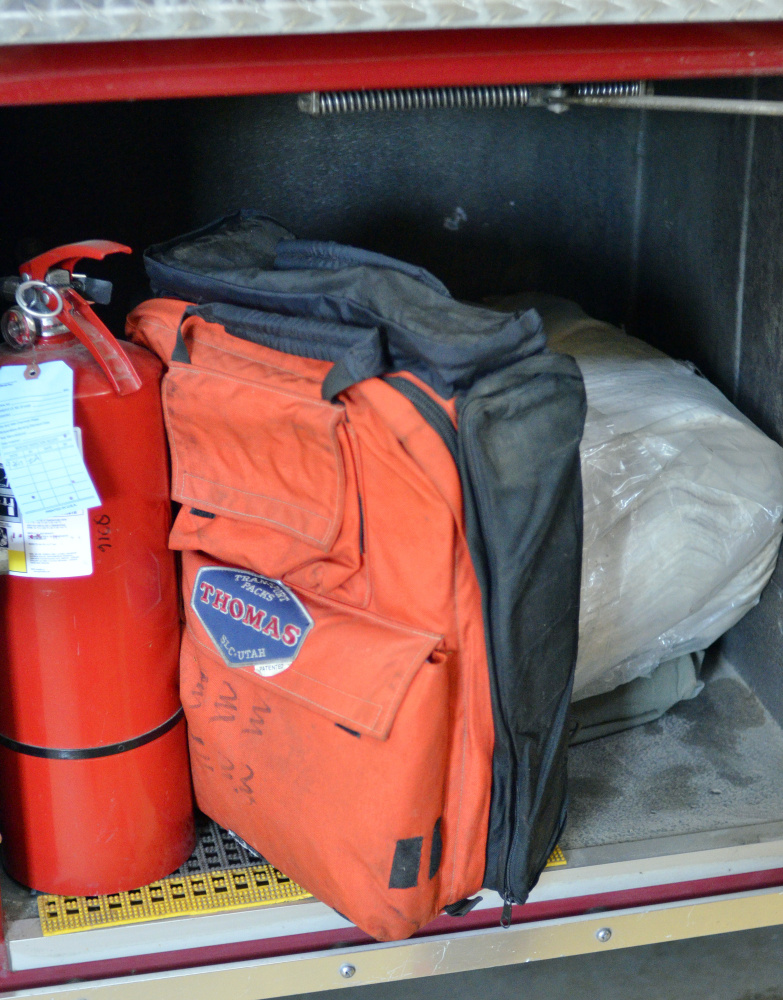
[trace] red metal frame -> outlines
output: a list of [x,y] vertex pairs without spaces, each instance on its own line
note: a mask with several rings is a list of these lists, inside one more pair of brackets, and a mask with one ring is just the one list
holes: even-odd
[[783,22],[747,22],[727,24],[634,25],[432,31],[11,46],[0,48],[0,104],[16,105],[341,89],[522,82],[531,83],[773,74],[783,72]]

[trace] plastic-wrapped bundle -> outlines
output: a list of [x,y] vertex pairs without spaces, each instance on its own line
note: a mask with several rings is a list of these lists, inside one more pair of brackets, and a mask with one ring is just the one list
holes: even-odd
[[575,303],[542,297],[524,301],[542,312],[551,349],[575,356],[584,376],[589,406],[581,452],[584,499],[584,540],[579,649],[573,700],[594,696],[652,672],[658,664],[707,647],[755,605],[774,568],[783,528],[783,449],[761,432],[698,372],[613,327],[587,317]]

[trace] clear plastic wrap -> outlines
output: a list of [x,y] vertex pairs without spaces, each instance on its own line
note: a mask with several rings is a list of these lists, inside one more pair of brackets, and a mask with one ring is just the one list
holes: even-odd
[[692,366],[676,361],[614,327],[591,319],[572,303],[556,299],[524,299],[542,312],[551,349],[574,355],[583,373],[589,406],[581,452],[584,499],[584,544],[580,618],[580,641],[573,700],[594,696],[649,673],[660,663],[707,647],[754,606],[775,565],[783,527],[783,449],[761,432]]

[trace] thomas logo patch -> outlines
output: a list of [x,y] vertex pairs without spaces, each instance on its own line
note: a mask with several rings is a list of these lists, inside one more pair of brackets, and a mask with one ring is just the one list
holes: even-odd
[[251,667],[262,676],[273,676],[288,668],[297,656],[313,622],[309,614],[293,592],[280,582],[238,569],[222,567],[203,567],[198,571],[190,605],[227,665],[234,667]]

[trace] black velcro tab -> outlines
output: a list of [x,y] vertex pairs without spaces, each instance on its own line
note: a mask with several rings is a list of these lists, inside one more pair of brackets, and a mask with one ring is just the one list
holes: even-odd
[[190,510],[190,514],[210,519],[215,519],[215,514],[198,508],[193,507]]
[[432,879],[437,873],[441,863],[443,846],[442,842],[441,823],[441,818],[439,817],[435,824],[433,832],[429,871],[429,878]]
[[389,884],[390,889],[399,889],[412,888],[417,885],[420,866],[423,841],[423,836],[397,840]]

